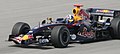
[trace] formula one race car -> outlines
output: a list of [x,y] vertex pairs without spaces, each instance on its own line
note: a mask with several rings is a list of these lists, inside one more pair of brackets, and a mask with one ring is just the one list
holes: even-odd
[[[80,22],[82,23],[74,23],[73,24],[74,20],[70,18],[65,17],[67,18],[58,18],[54,21],[53,22],[52,18],[47,18],[47,20],[43,20],[42,23],[38,23],[40,24],[36,26],[31,29],[29,25],[27,23],[21,22],[17,22],[14,26],[12,30],[12,32],[10,36],[9,34],[9,39],[7,40],[12,41],[16,44],[23,46],[28,46],[30,44],[36,43],[40,45],[41,46],[50,44],[57,48],[63,48],[68,46],[69,42],[75,42],[73,41],[79,42],[88,41],[89,39],[92,40],[96,40],[106,38],[120,38],[120,10],[101,9],[97,8],[89,8],[85,10],[86,12],[90,13],[90,20],[84,19],[84,22],[88,22],[88,24],[89,26],[84,25],[84,23]],[[87,27],[91,28],[89,32],[86,31],[88,30]]]

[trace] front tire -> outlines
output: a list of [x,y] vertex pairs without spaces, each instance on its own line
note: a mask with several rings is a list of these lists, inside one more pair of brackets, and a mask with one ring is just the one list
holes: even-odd
[[30,30],[30,26],[26,23],[22,22],[17,22],[13,27],[12,31],[12,35],[16,35],[25,34]]
[[64,26],[55,26],[52,31],[51,34],[51,41],[55,48],[64,48],[68,46],[70,38],[70,33],[68,29]]
[[[16,23],[13,27],[11,35],[9,37],[9,41],[11,37],[12,38],[13,38],[21,34],[25,34],[30,30],[30,26],[26,23],[22,22],[17,22],[19,23]],[[12,41],[16,44],[20,44],[18,42],[14,41]]]

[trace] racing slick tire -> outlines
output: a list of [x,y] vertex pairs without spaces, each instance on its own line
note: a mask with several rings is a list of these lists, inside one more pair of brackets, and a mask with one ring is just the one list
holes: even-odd
[[25,34],[30,30],[30,26],[26,23],[22,22],[17,22],[13,27],[12,31],[12,35],[16,35]]
[[120,39],[120,18],[114,18],[111,22],[111,26],[113,30],[113,34],[115,34],[111,37],[113,38]]
[[54,47],[57,48],[64,48],[68,46],[70,38],[70,33],[68,29],[66,28],[68,27],[62,26],[56,26],[52,29],[51,36],[51,41]]

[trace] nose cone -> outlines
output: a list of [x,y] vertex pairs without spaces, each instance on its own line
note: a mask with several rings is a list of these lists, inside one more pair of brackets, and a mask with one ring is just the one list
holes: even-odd
[[21,38],[24,40],[28,40],[29,39],[28,35],[25,35]]

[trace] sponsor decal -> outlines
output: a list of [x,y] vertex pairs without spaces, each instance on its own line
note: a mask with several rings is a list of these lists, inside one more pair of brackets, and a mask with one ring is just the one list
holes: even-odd
[[114,11],[110,10],[96,10],[96,12],[107,13],[114,13]]

